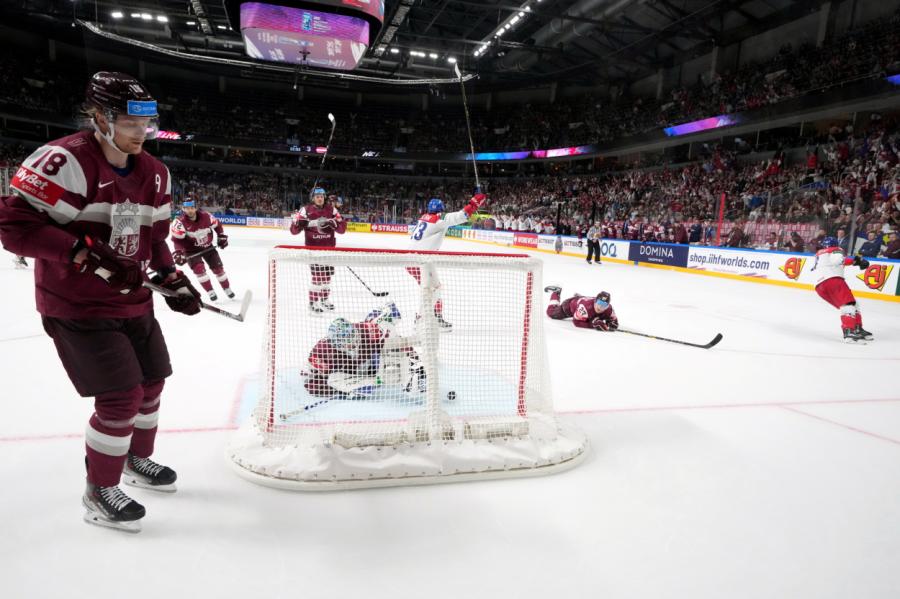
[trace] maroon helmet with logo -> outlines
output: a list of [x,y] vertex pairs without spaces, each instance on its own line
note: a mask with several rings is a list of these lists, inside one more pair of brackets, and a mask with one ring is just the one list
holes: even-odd
[[86,106],[99,108],[107,118],[111,127],[109,132],[104,134],[100,130],[95,119],[91,119],[93,126],[114,147],[115,123],[118,116],[149,117],[146,132],[146,139],[154,139],[158,130],[158,116],[157,103],[145,86],[135,78],[124,73],[100,71],[94,74],[86,87]]
[[94,74],[91,78],[86,89],[86,104],[99,107],[103,110],[128,115],[154,117],[158,116],[156,102],[146,87],[132,76],[123,73],[102,71]]

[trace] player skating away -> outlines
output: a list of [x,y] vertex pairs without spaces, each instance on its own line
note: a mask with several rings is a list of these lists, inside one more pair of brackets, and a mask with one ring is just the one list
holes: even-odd
[[[318,187],[313,190],[311,203],[293,214],[290,230],[293,236],[305,231],[305,245],[315,247],[336,247],[335,234],[343,234],[346,230],[346,222],[334,206],[326,202],[326,191]],[[317,313],[334,310],[334,306],[330,301],[330,282],[335,270],[333,266],[312,264],[311,269],[311,284],[309,294],[309,306],[311,311]]]
[[815,289],[819,296],[839,310],[844,341],[850,343],[864,342],[873,339],[873,335],[862,327],[862,318],[856,300],[844,278],[844,266],[855,265],[862,269],[868,268],[869,262],[860,256],[846,257],[840,247],[836,238],[830,236],[824,238],[821,243],[822,248],[818,251],[811,271],[817,274]]
[[[462,210],[445,214],[443,201],[437,198],[432,198],[427,205],[427,212],[420,217],[410,236],[409,249],[420,251],[439,251],[449,227],[464,223],[479,209],[486,200],[486,196],[481,193],[476,193]],[[450,331],[453,325],[443,318],[443,305],[440,293],[441,284],[436,271],[433,267],[427,267],[431,285],[435,296],[434,315],[442,331]],[[420,267],[408,267],[408,272],[421,284],[422,273]]]
[[[176,264],[181,265],[187,262],[203,288],[208,294],[211,302],[218,299],[204,265],[204,261],[208,264],[228,298],[234,298],[235,294],[232,290],[219,253],[213,246],[214,240],[219,249],[225,249],[228,245],[228,236],[224,233],[223,226],[215,217],[199,208],[193,200],[185,200],[182,205],[183,213],[171,223],[171,235],[174,247],[173,257]],[[202,255],[189,258],[190,254],[194,254],[204,251]]]
[[602,331],[616,331],[620,325],[610,301],[610,296],[608,292],[602,291],[595,297],[576,295],[561,301],[561,287],[555,286],[546,286],[544,292],[551,292],[550,302],[545,313],[552,319],[565,319],[571,317],[575,326],[581,328],[589,328]]
[[392,335],[395,331],[401,315],[395,304],[389,303],[373,311],[361,322],[352,323],[344,318],[338,318],[331,323],[326,337],[317,341],[309,355],[309,366],[305,387],[313,395],[319,397],[352,398],[363,398],[371,395],[377,387],[384,385],[395,385],[407,392],[419,391],[424,392],[425,382],[424,368],[410,342]]
[[153,281],[177,294],[164,299],[171,309],[190,315],[200,311],[199,294],[176,268],[166,241],[171,213],[171,182],[168,168],[142,150],[145,139],[156,127],[156,103],[142,83],[123,73],[99,72],[89,82],[84,106],[93,128],[44,144],[19,167],[11,184],[14,195],[0,198],[0,241],[12,253],[35,258],[36,301],[44,329],[52,339],[68,376],[80,396],[94,396],[94,410],[86,431],[87,486],[83,498],[87,522],[137,532],[146,509],[119,489],[120,477],[128,484],[164,491],[174,491],[175,471],[152,461],[161,397],[165,379],[172,373],[166,343],[154,314],[151,293],[143,287],[147,265],[157,273]]

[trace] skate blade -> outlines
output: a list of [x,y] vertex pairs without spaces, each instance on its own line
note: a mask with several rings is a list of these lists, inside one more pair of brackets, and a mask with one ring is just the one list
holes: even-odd
[[83,517],[84,521],[90,524],[122,531],[134,534],[141,532],[142,528],[140,520],[130,521],[112,521],[105,518],[100,514],[90,511],[86,511]]
[[867,341],[863,339],[852,339],[846,338],[842,341],[847,344],[866,345]]
[[123,473],[122,480],[123,483],[131,487],[147,489],[159,492],[168,493],[173,493],[177,491],[177,487],[175,483],[164,485],[153,485],[145,482],[141,479],[137,477],[129,475],[128,473]]

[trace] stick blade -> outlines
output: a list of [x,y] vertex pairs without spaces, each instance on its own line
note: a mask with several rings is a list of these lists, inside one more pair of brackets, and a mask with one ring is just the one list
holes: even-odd
[[702,347],[706,349],[710,349],[716,345],[723,339],[723,335],[721,333],[717,333],[713,340],[712,340],[708,343]]
[[243,322],[249,308],[250,304],[252,300],[252,291],[248,290],[244,294],[241,305],[241,309],[238,315],[241,322]]
[[458,63],[454,63],[454,71],[457,77],[461,80],[462,76],[459,67]]

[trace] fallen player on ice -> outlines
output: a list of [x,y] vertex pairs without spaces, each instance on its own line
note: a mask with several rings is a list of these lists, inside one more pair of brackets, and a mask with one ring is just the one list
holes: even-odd
[[425,372],[417,354],[409,340],[393,335],[401,315],[395,304],[391,302],[373,311],[361,322],[353,323],[344,318],[337,318],[330,324],[327,335],[316,343],[309,354],[309,370],[306,374],[305,388],[315,397],[342,399],[364,399],[370,397],[379,387],[394,388],[395,392],[420,393],[425,392]]
[[546,286],[544,292],[551,292],[550,303],[547,308],[546,313],[550,318],[560,320],[572,317],[574,326],[581,328],[589,328],[601,331],[616,331],[619,327],[618,320],[610,303],[610,294],[603,290],[595,297],[584,296],[577,294],[561,302],[561,287],[555,286]]

